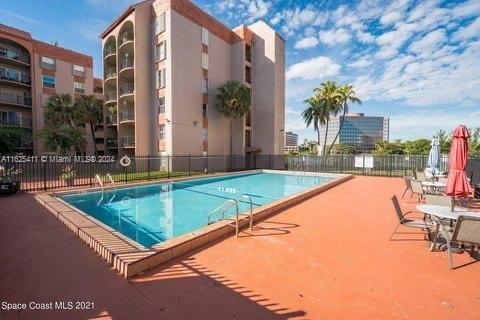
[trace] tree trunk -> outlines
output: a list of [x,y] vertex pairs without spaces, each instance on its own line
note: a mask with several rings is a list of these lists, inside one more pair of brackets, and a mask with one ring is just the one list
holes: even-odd
[[323,168],[325,166],[326,158],[326,145],[328,133],[329,124],[329,120],[327,120],[326,123],[325,135],[324,139],[324,143],[322,152],[323,154],[322,160],[323,164]]
[[94,150],[94,155],[97,155],[98,150],[97,149],[95,137],[95,133],[94,126],[92,123],[89,123],[91,133],[93,142]]
[[346,114],[345,109],[345,107],[341,118],[340,119],[340,124],[338,132],[337,132],[335,137],[332,143],[329,148],[329,152],[328,152],[330,155],[330,152],[333,146],[337,140],[341,131],[341,130],[343,126],[345,116]]

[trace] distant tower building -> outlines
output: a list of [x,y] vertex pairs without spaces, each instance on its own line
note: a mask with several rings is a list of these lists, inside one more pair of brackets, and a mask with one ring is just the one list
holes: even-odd
[[[353,113],[345,116],[343,127],[335,144],[346,144],[355,146],[357,152],[363,152],[368,153],[372,151],[376,143],[383,140],[389,140],[389,118],[376,116],[366,116],[362,113]],[[331,145],[340,129],[341,116],[337,116],[330,121],[329,124],[327,139],[327,146]],[[320,128],[321,141],[324,141],[326,126],[323,124]],[[321,152],[322,145],[319,148],[319,152]]]
[[298,152],[298,134],[293,133],[293,132],[290,131],[285,133],[285,151],[288,152]]

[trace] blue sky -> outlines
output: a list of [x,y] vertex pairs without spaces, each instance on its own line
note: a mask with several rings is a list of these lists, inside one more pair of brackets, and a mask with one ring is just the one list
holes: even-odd
[[[300,115],[304,107],[302,101],[311,94],[312,89],[324,80],[334,80],[340,83],[352,83],[363,102],[361,106],[352,106],[350,110],[371,115],[383,115],[391,117],[391,140],[430,137],[440,129],[451,131],[457,124],[480,127],[480,0],[452,1],[414,1],[406,0],[388,1],[372,0],[368,1],[226,0],[213,1],[195,0],[194,2],[230,27],[262,19],[272,25],[286,40],[286,129],[298,132],[301,139],[316,137],[312,129],[306,129]],[[2,3],[0,8],[1,22],[31,32],[34,37],[47,42],[58,41],[62,46],[94,56],[95,74],[101,77],[100,42],[98,34],[135,0],[83,0],[71,1],[49,0],[16,0]]]

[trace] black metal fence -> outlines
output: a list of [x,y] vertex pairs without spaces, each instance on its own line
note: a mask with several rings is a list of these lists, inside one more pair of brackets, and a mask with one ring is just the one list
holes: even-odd
[[[259,169],[269,169],[314,172],[349,173],[363,175],[392,176],[399,176],[410,175],[412,170],[424,170],[427,166],[427,156],[390,155],[386,156],[358,155],[331,155],[324,158],[320,156],[253,155],[224,155],[192,156],[186,155],[176,156],[138,156],[127,159],[123,159],[111,156],[56,156],[52,155],[32,156],[0,156],[0,179],[20,181],[22,190],[40,190],[59,189],[71,187],[92,186],[96,185],[95,174],[105,179],[106,174],[110,173],[115,182],[119,183],[177,177],[210,173]],[[480,184],[480,158],[471,158],[467,170],[468,176],[473,178],[475,184]],[[442,156],[440,163],[440,171],[448,171],[448,156]]]

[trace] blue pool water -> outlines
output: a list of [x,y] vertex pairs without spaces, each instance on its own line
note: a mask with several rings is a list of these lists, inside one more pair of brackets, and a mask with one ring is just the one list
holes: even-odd
[[[60,198],[147,248],[156,244],[203,227],[207,224],[207,218],[209,213],[228,199],[238,199],[242,193],[251,197],[255,207],[270,203],[282,198],[326,182],[333,179],[328,177],[280,174],[272,173],[256,173],[250,174],[235,175],[158,184],[118,189],[117,191],[93,192],[65,195]],[[242,202],[240,206],[241,212],[249,210],[247,202]],[[226,215],[233,215],[235,210],[230,210]]]

